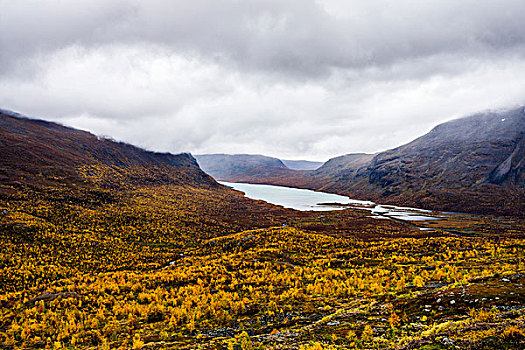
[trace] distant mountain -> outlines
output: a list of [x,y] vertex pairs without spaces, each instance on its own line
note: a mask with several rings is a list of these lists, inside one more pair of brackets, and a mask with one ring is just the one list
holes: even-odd
[[346,181],[351,180],[363,174],[374,157],[374,154],[357,153],[353,154],[348,154],[330,159],[310,175],[315,177],[326,178],[326,181]]
[[284,159],[280,161],[282,161],[284,165],[290,169],[295,170],[315,170],[322,166],[325,163],[321,162],[318,162],[302,160],[284,160]]
[[249,173],[237,172],[235,177],[223,176],[223,180],[280,185],[319,190],[347,195],[357,199],[373,200],[383,203],[406,205],[432,209],[525,216],[525,108],[521,107],[513,110],[482,113],[440,124],[427,134],[405,145],[377,154],[349,154],[331,159],[314,171],[276,170],[267,169],[258,173],[255,167]]
[[279,159],[260,155],[238,154],[231,155],[225,154],[206,154],[195,156],[200,167],[207,173],[214,177],[215,179],[236,182],[248,178],[257,178],[264,179],[270,176],[280,175],[284,176],[294,173]]
[[0,110],[0,193],[16,186],[37,186],[46,181],[67,182],[82,182],[85,176],[102,176],[110,170],[119,176],[120,184],[107,177],[107,181],[113,181],[113,185],[129,185],[135,183],[166,183],[200,187],[211,187],[218,186],[212,178],[201,170],[193,157],[189,154],[175,154],[150,152],[128,144],[98,137],[88,132],[71,128],[47,121],[31,119],[10,111]]

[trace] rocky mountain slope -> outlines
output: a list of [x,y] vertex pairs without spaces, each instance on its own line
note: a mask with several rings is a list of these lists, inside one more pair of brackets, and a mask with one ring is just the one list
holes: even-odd
[[445,123],[437,126],[429,133],[403,146],[378,154],[372,158],[366,169],[356,173],[348,180],[339,181],[324,187],[329,190],[363,195],[370,192],[373,198],[404,204],[416,205],[430,208],[466,211],[491,212],[524,215],[525,169],[525,108],[518,108],[511,111],[483,113]]
[[513,110],[482,113],[440,124],[427,134],[403,146],[373,155],[367,154],[349,154],[331,159],[315,171],[282,171],[259,173],[237,173],[235,178],[222,178],[231,181],[272,184],[313,189],[348,195],[354,198],[433,209],[524,216],[525,209],[525,108],[521,107]]

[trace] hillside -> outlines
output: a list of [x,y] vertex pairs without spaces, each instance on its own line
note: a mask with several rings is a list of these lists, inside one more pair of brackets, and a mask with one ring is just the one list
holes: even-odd
[[[200,169],[195,159],[189,154],[176,154],[151,152],[129,144],[98,137],[90,133],[43,120],[31,119],[15,113],[1,110],[0,115],[0,205],[4,203],[14,209],[25,211],[25,207],[32,208],[36,205],[55,209],[46,211],[46,215],[54,215],[58,212],[77,212],[89,208],[96,211],[105,210],[107,205],[129,208],[140,202],[156,201],[164,196],[177,198],[169,210],[183,211],[190,225],[212,225],[214,229],[210,235],[245,228],[269,226],[284,221],[289,212],[263,202],[255,202],[244,197],[239,193],[219,184],[211,177]],[[270,212],[276,216],[270,217],[261,214]],[[142,215],[132,214],[134,218]]]
[[[483,113],[451,121],[437,126],[427,134],[403,146],[375,155],[367,166],[358,172],[345,171],[346,178],[322,186],[326,190],[368,197],[379,201],[417,206],[435,209],[518,215],[525,214],[525,109],[519,108],[511,111]],[[328,176],[333,178],[337,175],[331,168],[324,171]]]
[[[404,177],[413,183],[412,178],[425,182],[430,180],[433,188],[471,188],[481,185],[490,184],[525,187],[525,108],[520,108],[515,110],[498,113],[483,113],[445,123],[437,126],[427,134],[408,144],[380,154],[372,160],[369,171],[371,183],[378,183],[392,193],[398,193],[395,187],[399,185]],[[421,183],[423,189],[429,186]]]
[[231,155],[225,154],[206,154],[195,156],[201,168],[216,179],[230,181],[234,182],[239,181],[247,177],[260,178],[264,179],[269,176],[274,176],[277,174],[288,175],[294,172],[290,169],[279,159],[260,155],[238,154]]
[[[111,349],[249,349],[293,348],[297,349],[398,347],[416,349],[423,345],[439,346],[442,333],[463,348],[520,348],[523,344],[523,255],[522,242],[525,232],[523,221],[464,216],[446,224],[467,234],[463,237],[440,230],[429,232],[396,221],[371,219],[368,211],[350,210],[319,212],[294,211],[245,198],[242,193],[220,185],[202,171],[190,155],[159,154],[49,122],[24,118],[9,112],[0,114],[1,188],[0,211],[0,348]],[[318,172],[329,178],[333,167],[358,177],[370,155],[350,155],[329,162]],[[281,169],[280,161],[269,162]],[[308,174],[288,169],[287,173]]]
[[[37,184],[43,181],[57,180],[63,178],[69,181],[78,181],[85,176],[80,172],[80,168],[101,166],[114,169],[122,169],[118,172],[129,182],[158,182],[203,187],[217,187],[215,181],[202,171],[191,154],[174,154],[150,152],[128,144],[98,137],[90,133],[42,120],[29,119],[12,112],[0,111],[0,150],[2,154],[0,161],[0,182],[6,186],[13,184]],[[143,172],[139,177],[134,172]]]
[[288,160],[282,159],[283,164],[290,169],[295,170],[315,170],[322,166],[324,164],[323,162],[319,162],[303,160]]
[[372,200],[380,203],[397,204],[442,210],[523,216],[525,211],[525,112],[523,107],[514,110],[482,113],[440,124],[428,133],[405,145],[377,154],[349,154],[331,159],[314,171],[276,170],[266,169],[258,174],[254,168],[249,172],[238,172],[233,176],[222,176],[222,180],[279,185],[314,189],[346,195],[357,199]]

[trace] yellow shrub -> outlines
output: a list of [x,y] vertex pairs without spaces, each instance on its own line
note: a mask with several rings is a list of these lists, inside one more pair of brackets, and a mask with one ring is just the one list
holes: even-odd
[[300,350],[322,350],[324,349],[322,345],[320,343],[316,342],[310,345],[302,345],[300,346]]
[[492,311],[481,309],[479,310],[471,309],[469,314],[472,317],[474,321],[479,322],[493,322],[495,319],[495,313]]
[[504,338],[516,338],[525,337],[525,331],[515,326],[509,326],[504,330],[503,335]]

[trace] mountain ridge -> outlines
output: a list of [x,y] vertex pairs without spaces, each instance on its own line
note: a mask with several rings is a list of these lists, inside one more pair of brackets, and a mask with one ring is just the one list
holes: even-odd
[[[210,187],[218,186],[215,180],[201,170],[193,156],[188,153],[177,154],[153,152],[122,142],[96,136],[86,131],[76,129],[52,122],[29,118],[14,112],[0,110],[0,148],[2,155],[0,162],[0,181],[4,190],[14,183],[29,183],[36,187],[43,181],[50,181],[54,178],[66,178],[75,182],[81,182],[86,179],[80,168],[96,167],[117,172],[125,182],[131,183],[139,181],[177,184]],[[119,185],[116,181],[106,178],[115,185]],[[142,172],[140,177],[137,172]]]
[[207,173],[218,180],[227,180],[235,182],[241,180],[246,176],[263,178],[275,174],[289,175],[293,170],[289,169],[280,159],[261,155],[243,154],[204,154],[195,156],[200,167]]
[[221,178],[227,181],[247,182],[305,188],[347,195],[356,199],[372,200],[387,204],[409,205],[430,209],[521,216],[525,215],[525,124],[525,107],[518,107],[510,110],[478,113],[437,125],[429,132],[404,145],[376,154],[348,154],[330,159],[314,171],[267,171],[259,174],[237,174],[235,178]]
[[293,170],[315,170],[322,166],[325,162],[320,162],[304,160],[293,160],[281,159],[285,166]]

